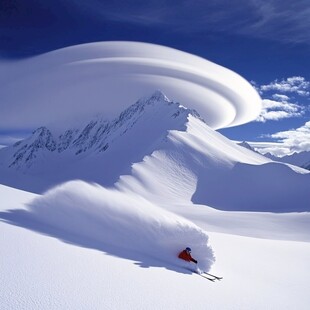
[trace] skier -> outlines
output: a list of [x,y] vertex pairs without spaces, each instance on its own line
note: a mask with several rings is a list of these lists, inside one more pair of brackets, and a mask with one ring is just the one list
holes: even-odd
[[201,271],[198,266],[198,262],[191,256],[191,248],[187,247],[185,249],[179,253],[178,258],[179,258],[187,262],[186,265],[189,265],[191,261],[192,262],[196,264],[195,268],[187,266],[183,266],[186,268],[193,272],[194,272],[203,277],[211,281],[221,280],[222,278],[209,273],[205,271]]
[[178,256],[179,258],[184,260],[188,262],[194,262],[196,264],[198,263],[197,260],[196,260],[193,258],[192,257],[190,253],[191,253],[191,249],[188,247],[186,247],[186,249],[180,252]]

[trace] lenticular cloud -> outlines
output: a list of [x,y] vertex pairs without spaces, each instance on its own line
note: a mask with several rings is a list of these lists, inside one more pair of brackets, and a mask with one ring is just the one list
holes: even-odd
[[133,42],[101,42],[74,46],[58,50],[22,61],[2,63],[0,67],[0,93],[3,104],[1,108],[0,124],[5,128],[10,127],[18,120],[21,125],[32,127],[53,122],[61,122],[101,113],[108,119],[113,118],[138,99],[159,89],[174,101],[198,111],[208,124],[215,129],[238,125],[255,119],[259,114],[261,107],[261,101],[259,96],[249,83],[237,74],[223,67],[199,57],[171,48],[152,44]]

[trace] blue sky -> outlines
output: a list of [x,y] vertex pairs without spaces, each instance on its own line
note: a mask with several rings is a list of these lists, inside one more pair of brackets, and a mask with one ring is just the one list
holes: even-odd
[[[161,0],[154,1],[48,0],[2,0],[0,8],[0,58],[5,59],[20,59],[67,46],[88,42],[114,40],[126,40],[141,41],[160,44],[172,47],[198,55],[235,71],[252,83],[260,93],[263,100],[264,108],[261,115],[256,122],[220,131],[231,139],[261,142],[266,141],[279,143],[272,148],[277,147],[283,154],[290,151],[310,150],[309,140],[310,130],[308,124],[310,112],[309,108],[310,98],[310,59],[310,5],[308,0],[291,1],[283,0],[262,1],[258,0],[175,1]],[[7,144],[16,137],[21,136],[23,132],[0,132],[0,144]]]

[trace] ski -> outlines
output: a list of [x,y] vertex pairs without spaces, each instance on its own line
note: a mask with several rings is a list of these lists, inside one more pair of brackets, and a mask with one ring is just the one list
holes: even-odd
[[197,273],[198,275],[210,281],[215,282],[216,279],[215,278],[211,278],[205,275]]
[[221,280],[224,278],[222,277],[216,276],[212,274],[206,272],[202,272],[202,273],[212,277],[215,279],[213,280]]

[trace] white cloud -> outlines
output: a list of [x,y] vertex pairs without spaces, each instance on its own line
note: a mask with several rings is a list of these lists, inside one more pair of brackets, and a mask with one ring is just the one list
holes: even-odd
[[252,80],[251,83],[255,89],[259,92],[263,99],[263,106],[261,112],[256,121],[263,122],[270,120],[278,120],[303,116],[307,110],[306,106],[297,102],[307,100],[310,95],[310,82],[303,77],[299,76],[293,76],[285,79],[272,81],[268,84],[260,85]]
[[288,139],[296,141],[298,139],[299,141],[301,137],[304,143],[305,137],[309,143],[310,145],[310,120],[303,125],[303,126],[293,130],[283,131],[271,135],[269,136],[275,139],[281,139],[282,141]]
[[280,100],[282,102],[284,101],[288,101],[290,98],[288,96],[281,94],[274,94],[273,93],[272,98],[276,100]]
[[[299,76],[293,76],[285,79],[272,81],[271,83],[263,85],[259,85],[253,81],[251,82],[264,99],[262,101],[262,109],[260,114],[256,121],[261,122],[265,122],[270,120],[277,121],[294,117],[306,117],[309,110],[308,103],[310,95],[310,82],[303,77]],[[310,121],[298,128],[262,136],[261,138],[267,138],[273,140],[272,142],[251,142],[250,144],[262,153],[270,153],[277,156],[289,155],[295,152],[310,151]]]
[[283,157],[283,156],[292,154],[290,148],[282,143],[272,142],[249,142],[248,140],[248,142],[254,149],[262,154],[266,154],[269,153],[275,156],[279,157]]
[[263,122],[265,122],[269,120],[279,120],[287,118],[295,117],[299,117],[303,115],[305,111],[304,107],[297,104],[288,102],[283,99],[287,98],[282,97],[283,101],[277,101],[268,99],[264,99],[262,100],[263,106],[262,110],[256,121]]
[[263,108],[268,109],[278,109],[276,108],[289,112],[297,112],[302,108],[298,105],[293,103],[291,103],[285,101],[283,102],[275,101],[268,99],[264,99],[263,102]]
[[294,76],[286,79],[287,80],[283,79],[281,81],[277,80],[274,81],[269,84],[263,85],[260,86],[260,89],[263,93],[269,91],[276,91],[286,93],[295,93],[299,95],[300,96],[309,96],[310,94],[310,82],[305,79],[304,77],[298,76]]
[[287,130],[264,136],[270,138],[275,141],[271,143],[250,143],[253,147],[257,148],[260,152],[265,153],[269,152],[270,153],[277,156],[282,156],[291,154],[295,152],[310,151],[310,120],[302,126],[296,129]]
[[166,94],[169,99],[179,102],[189,108],[196,109],[210,127],[219,128],[238,125],[251,121],[257,117],[261,108],[261,99],[248,82],[232,71],[199,57],[172,48],[146,43],[116,41],[112,42],[105,41],[68,47],[38,56],[20,61],[3,61],[0,65],[0,129],[6,130],[18,127],[22,129],[43,126],[69,126],[80,119],[88,119],[99,113],[107,119],[112,119],[116,117],[130,105],[143,96],[151,95],[155,90],[160,90]]

